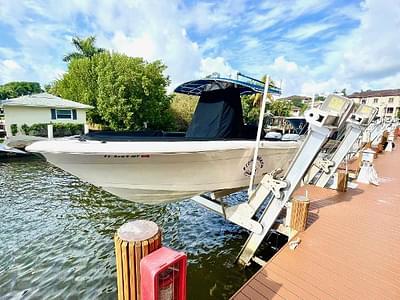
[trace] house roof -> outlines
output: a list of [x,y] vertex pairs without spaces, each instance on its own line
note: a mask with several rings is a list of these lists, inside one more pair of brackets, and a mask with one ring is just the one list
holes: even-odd
[[297,100],[311,100],[312,98],[307,96],[293,95],[291,96],[290,96],[278,99],[279,100],[290,100],[288,101]]
[[396,96],[400,96],[400,89],[389,89],[387,90],[380,90],[374,91],[370,90],[361,92],[357,92],[352,94],[347,97],[351,98],[356,98],[373,97],[377,97]]
[[2,106],[19,106],[40,107],[64,108],[73,108],[88,109],[93,108],[92,106],[68,100],[46,93],[39,93],[37,94],[27,95],[15,98],[4,100],[1,102]]

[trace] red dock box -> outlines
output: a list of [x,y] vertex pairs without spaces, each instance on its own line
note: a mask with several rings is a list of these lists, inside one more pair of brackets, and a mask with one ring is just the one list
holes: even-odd
[[161,247],[161,248],[151,253],[143,258],[140,263],[141,284],[141,300],[186,300],[186,279],[187,257],[185,253],[175,251],[166,247]]

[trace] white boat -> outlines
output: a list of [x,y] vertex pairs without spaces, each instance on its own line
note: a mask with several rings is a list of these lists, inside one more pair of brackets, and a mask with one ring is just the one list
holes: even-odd
[[[156,203],[188,198],[195,195],[210,191],[243,187],[249,184],[254,146],[254,141],[217,141],[151,142],[111,142],[68,140],[52,141],[37,142],[28,147],[29,151],[41,153],[52,164],[88,182],[122,198],[137,202]],[[261,175],[279,168],[286,169],[298,148],[298,142],[261,141],[257,162],[256,183],[260,179]]]
[[[191,94],[199,93],[201,96],[192,121],[186,136],[174,136],[130,137],[125,135],[109,137],[102,135],[87,136],[80,139],[39,141],[27,147],[28,151],[41,153],[50,163],[88,182],[122,198],[137,202],[155,204],[185,199],[209,191],[213,191],[244,188],[248,186],[252,172],[254,150],[256,146],[254,130],[250,130],[243,125],[240,94],[260,92],[261,87],[227,79],[205,79],[198,81],[194,81],[181,85],[176,91]],[[276,141],[260,140],[254,177],[254,183],[258,182],[264,174],[279,169],[286,170],[300,145],[298,141]]]

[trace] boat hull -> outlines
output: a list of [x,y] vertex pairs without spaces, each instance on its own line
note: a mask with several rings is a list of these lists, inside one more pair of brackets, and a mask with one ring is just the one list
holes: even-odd
[[[180,143],[174,143],[175,152],[164,151],[135,152],[135,143],[132,142],[132,151],[90,153],[86,151],[79,152],[79,147],[73,152],[54,152],[35,151],[35,144],[28,150],[42,153],[50,163],[88,182],[122,198],[137,202],[153,204],[186,199],[203,192],[244,187],[248,185],[251,171],[254,142],[242,143],[242,147],[229,148],[230,141],[221,141],[217,143],[225,143],[226,149],[220,145],[214,149],[209,145],[201,151],[192,151],[182,148]],[[287,169],[299,146],[298,142],[262,142],[256,166],[256,183],[261,179],[262,175],[278,168]],[[136,144],[136,150],[144,145]],[[152,144],[156,149],[159,145]]]

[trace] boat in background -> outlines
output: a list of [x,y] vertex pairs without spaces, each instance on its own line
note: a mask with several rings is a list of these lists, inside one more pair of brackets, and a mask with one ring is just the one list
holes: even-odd
[[[52,164],[88,182],[122,198],[137,202],[156,204],[186,199],[205,192],[238,189],[248,187],[251,176],[257,184],[264,174],[279,169],[286,170],[300,146],[300,141],[275,141],[261,140],[256,143],[257,129],[244,124],[240,95],[260,93],[264,92],[264,84],[235,80],[228,78],[211,77],[185,83],[177,87],[174,92],[200,96],[192,121],[185,135],[165,133],[128,135],[124,134],[90,134],[74,140],[52,140],[36,142],[27,147],[27,151],[40,153]],[[276,92],[276,88],[268,85],[269,92]],[[254,155],[256,146],[258,154]]]
[[309,125],[306,120],[305,117],[285,117],[286,121],[291,125],[293,132],[290,132],[300,135],[304,135],[307,133],[308,129],[308,125]]

